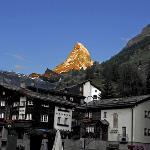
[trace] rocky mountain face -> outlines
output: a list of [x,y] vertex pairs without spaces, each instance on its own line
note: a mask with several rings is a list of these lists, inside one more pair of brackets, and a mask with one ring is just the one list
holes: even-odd
[[61,73],[66,73],[73,70],[79,70],[83,68],[84,70],[88,67],[91,67],[93,65],[93,61],[91,59],[90,54],[87,49],[83,46],[84,45],[80,43],[76,43],[73,49],[64,63],[63,63],[59,65],[53,70],[51,70],[47,68],[47,69],[44,74],[33,73],[29,75],[30,78],[35,79],[39,78],[52,82],[60,81],[59,80],[61,77],[62,76]]
[[83,68],[84,70],[88,67],[91,67],[93,65],[93,61],[91,59],[90,54],[87,49],[84,45],[80,43],[76,43],[73,49],[66,60],[61,64],[57,66],[54,70],[54,72],[59,73],[57,74],[68,72],[72,70],[79,70]]
[[59,81],[59,80],[61,77],[61,75],[47,68],[44,74],[41,74],[33,73],[28,76],[33,79],[38,79],[39,78],[43,80],[51,82],[55,82]]

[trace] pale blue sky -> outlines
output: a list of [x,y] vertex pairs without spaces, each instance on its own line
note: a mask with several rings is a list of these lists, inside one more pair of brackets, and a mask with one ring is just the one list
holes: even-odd
[[120,51],[129,39],[139,33],[144,26],[150,23],[150,12],[149,8],[150,4],[150,0],[0,0],[0,69],[5,70],[14,70],[14,71],[28,74],[34,72],[43,73],[47,67],[53,69],[55,66],[64,61],[67,56],[72,49],[75,43],[79,41],[85,45],[91,53],[92,59],[101,62],[108,59]]

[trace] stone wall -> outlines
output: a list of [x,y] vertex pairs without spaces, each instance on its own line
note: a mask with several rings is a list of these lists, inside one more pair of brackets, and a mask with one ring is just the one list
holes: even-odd
[[[107,142],[93,139],[87,139],[73,140],[68,139],[64,140],[64,149],[67,150],[80,150],[85,148],[87,150],[106,150],[106,143]],[[85,145],[84,143],[85,141]]]

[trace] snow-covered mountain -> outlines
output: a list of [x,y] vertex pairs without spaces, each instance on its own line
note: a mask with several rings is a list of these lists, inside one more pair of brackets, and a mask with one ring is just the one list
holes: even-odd
[[90,54],[86,47],[82,44],[80,43],[76,43],[73,49],[66,60],[61,64],[57,66],[56,67],[54,70],[54,72],[58,73],[58,74],[67,72],[73,70],[80,70],[82,67],[85,71],[86,68],[92,66],[93,64],[93,60],[92,62]]

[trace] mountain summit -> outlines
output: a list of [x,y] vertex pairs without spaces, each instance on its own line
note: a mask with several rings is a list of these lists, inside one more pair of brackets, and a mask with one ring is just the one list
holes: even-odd
[[73,49],[66,60],[64,61],[65,62],[57,66],[56,67],[54,70],[54,72],[58,73],[58,74],[67,72],[73,70],[79,70],[83,68],[84,70],[88,67],[92,66],[93,65],[93,61],[91,59],[90,54],[86,47],[82,44],[80,43],[76,43]]

